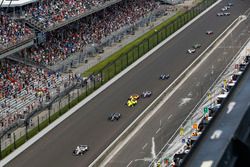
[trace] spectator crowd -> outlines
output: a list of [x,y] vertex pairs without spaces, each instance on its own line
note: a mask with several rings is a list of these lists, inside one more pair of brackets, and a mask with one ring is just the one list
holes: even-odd
[[70,74],[67,76],[63,76],[59,73],[57,73],[42,69],[31,66],[26,65],[10,60],[6,59],[2,59],[0,62],[0,118],[0,129],[9,125],[17,119],[24,118],[24,115],[32,111],[44,102],[49,100],[72,84],[74,84],[80,77],[72,74]]
[[139,19],[158,7],[154,0],[144,1],[146,0],[130,0],[126,3],[122,2],[112,6],[103,11],[94,14],[90,17],[81,20],[80,22],[71,24],[67,26],[54,31],[47,34],[47,38],[46,42],[37,47],[32,47],[28,53],[28,57],[32,60],[38,63],[45,65],[53,65],[59,61],[65,60],[71,54],[79,51],[85,46],[89,44],[96,43],[100,43],[101,39],[105,38],[112,33],[127,25],[132,25]]
[[95,7],[102,5],[108,1],[110,0],[55,0],[51,1],[45,0],[47,1],[43,0],[28,6],[26,11],[27,11],[26,15],[31,17],[38,23],[42,23],[43,27],[43,28],[47,28],[59,23],[63,22],[71,18],[81,15]]
[[21,41],[22,41],[27,38],[34,33],[23,23],[21,22],[17,22],[12,19],[7,15],[6,15],[3,13],[1,13],[0,16],[0,51],[6,48],[10,45],[14,45]]

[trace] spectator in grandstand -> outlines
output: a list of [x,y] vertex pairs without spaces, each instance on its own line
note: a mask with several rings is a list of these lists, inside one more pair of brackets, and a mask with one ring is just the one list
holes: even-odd
[[31,48],[28,53],[28,57],[34,61],[46,65],[54,65],[56,62],[64,60],[68,57],[73,53],[79,52],[85,46],[89,44],[95,43],[100,44],[101,40],[109,35],[114,32],[127,25],[132,25],[138,20],[143,17],[151,11],[158,7],[154,0],[145,1],[145,0],[131,0],[119,3],[108,8],[104,11],[95,14],[90,18],[84,19],[77,23],[71,24],[67,26],[47,34],[47,41],[39,46]]
[[[53,73],[49,71],[34,67],[15,62],[7,59],[0,60],[0,92],[1,96],[0,101],[0,123],[2,126],[0,130],[6,128],[17,120],[25,117],[25,115],[31,112],[40,105],[46,100],[50,100],[54,96],[58,95],[63,88],[63,84],[66,83],[66,88],[71,85],[74,85],[77,81],[77,75],[71,74],[67,77],[62,76],[60,73]],[[57,91],[59,87],[59,92]]]
[[32,31],[27,27],[26,27],[24,23],[18,22],[15,21],[8,16],[2,13],[0,15],[0,50],[1,50],[8,47],[9,45],[13,45],[23,40],[28,37],[32,34]]
[[47,28],[67,20],[73,17],[78,16],[85,13],[95,7],[99,6],[110,0],[55,0],[51,1],[41,2],[39,1],[38,0],[37,5],[32,4],[27,6],[27,11],[26,15],[31,16],[36,21],[40,23],[42,23],[43,27],[41,28]]

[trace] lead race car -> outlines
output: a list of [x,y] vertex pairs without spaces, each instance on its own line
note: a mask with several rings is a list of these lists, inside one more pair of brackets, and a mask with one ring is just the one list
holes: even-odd
[[87,152],[89,148],[88,145],[79,145],[79,147],[78,145],[74,151],[73,149],[73,154],[74,156],[78,156],[82,155],[86,152]]

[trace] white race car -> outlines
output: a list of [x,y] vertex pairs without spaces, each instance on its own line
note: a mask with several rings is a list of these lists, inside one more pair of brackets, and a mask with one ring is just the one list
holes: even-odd
[[227,7],[223,7],[222,9],[221,7],[221,11],[223,11],[223,12],[228,10]]
[[213,33],[213,31],[209,30],[207,31],[206,32],[207,35],[212,35]]
[[187,52],[188,53],[190,54],[195,53],[196,50],[192,48],[193,49],[188,49]]
[[152,94],[152,92],[147,90],[148,91],[143,91],[141,95],[141,97],[146,98],[151,96]]
[[78,145],[74,151],[73,149],[73,155],[77,156],[82,155],[86,152],[88,151],[89,147],[86,145],[79,145],[79,147]]
[[224,16],[224,13],[223,12],[219,12],[218,14],[217,12],[217,16]]
[[229,16],[230,14],[230,12],[226,12],[225,11],[224,16]]

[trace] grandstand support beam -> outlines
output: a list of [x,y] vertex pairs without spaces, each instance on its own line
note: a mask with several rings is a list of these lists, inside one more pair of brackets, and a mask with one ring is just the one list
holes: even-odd
[[4,1],[5,0],[2,0],[0,5],[0,9],[1,8]]
[[19,46],[16,46],[16,45],[8,49],[7,48],[5,52],[4,50],[2,54],[0,51],[0,59],[1,59],[15,53],[20,51],[24,49],[33,45],[34,44],[34,40],[32,38],[31,41],[28,42]]

